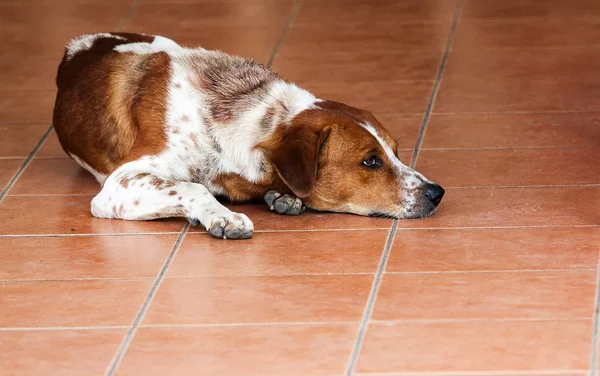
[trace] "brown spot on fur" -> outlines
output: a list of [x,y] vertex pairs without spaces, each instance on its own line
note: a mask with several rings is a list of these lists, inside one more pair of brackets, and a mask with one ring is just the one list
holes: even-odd
[[119,183],[123,188],[128,188],[130,181],[134,178],[126,176],[120,179]]
[[166,137],[163,124],[165,119],[168,82],[171,73],[169,67],[170,57],[164,52],[149,54],[115,53],[112,48],[116,45],[144,41],[152,41],[155,37],[126,33],[114,33],[127,39],[98,38],[90,49],[77,53],[75,58],[67,60],[66,55],[60,65],[56,81],[58,89],[53,117],[53,123],[60,143],[66,151],[76,155],[100,173],[109,174],[122,164],[139,158],[145,155],[159,154],[166,145]]
[[175,85],[175,89],[176,88],[180,89],[182,87],[180,83],[176,83]]
[[178,200],[181,201],[182,200],[182,196],[178,196]]
[[177,192],[173,190],[169,192],[168,195],[171,196],[178,194],[177,193]]
[[134,179],[139,180],[137,179],[142,179],[150,175],[150,173],[140,173],[136,175],[135,175]]
[[166,189],[172,187],[176,185],[176,183],[172,181],[165,180],[155,176],[154,176],[150,179],[149,184],[156,188],[157,190],[161,190]]
[[187,115],[183,115],[180,119],[181,122],[188,122],[190,121],[190,117]]
[[192,133],[191,132],[189,136],[192,141],[195,148],[198,148],[199,146],[199,142],[197,137],[196,134]]
[[134,200],[133,204],[135,205],[133,206],[138,206],[139,204],[139,200],[135,199],[137,200]]

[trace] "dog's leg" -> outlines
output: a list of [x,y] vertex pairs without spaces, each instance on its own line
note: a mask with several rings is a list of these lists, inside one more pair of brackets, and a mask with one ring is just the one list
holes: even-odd
[[305,211],[305,207],[302,203],[301,199],[292,195],[286,194],[283,195],[273,190],[266,192],[264,198],[271,211],[272,209],[280,214],[294,215],[298,215]]
[[185,217],[194,225],[202,224],[214,237],[237,239],[250,238],[253,233],[253,224],[246,215],[233,212],[218,202],[208,189],[201,184],[168,180],[151,173],[132,162],[121,167],[114,172],[107,178],[101,191],[92,201],[91,208],[93,216],[101,218],[116,218],[130,220],[145,220],[170,217]]

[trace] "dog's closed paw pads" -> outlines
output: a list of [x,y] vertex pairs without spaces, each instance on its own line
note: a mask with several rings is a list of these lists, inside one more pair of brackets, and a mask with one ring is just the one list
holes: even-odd
[[246,239],[252,237],[254,229],[253,224],[246,215],[231,212],[223,215],[216,215],[211,219],[210,224],[207,228],[208,232],[215,237],[226,239]]
[[265,202],[269,205],[270,209],[276,211],[280,214],[294,215],[298,215],[305,211],[305,207],[302,203],[301,199],[291,195],[287,194],[283,195],[283,197],[280,193],[273,191],[269,191],[265,196]]

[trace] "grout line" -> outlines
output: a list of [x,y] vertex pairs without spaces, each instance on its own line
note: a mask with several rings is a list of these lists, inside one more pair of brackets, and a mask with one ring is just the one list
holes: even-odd
[[411,372],[363,372],[355,374],[358,376],[527,376],[563,376],[567,374],[570,375],[585,375],[585,370],[579,369],[568,369],[562,370],[557,370],[538,371],[524,370],[489,371],[463,371],[459,372],[451,371],[435,371],[429,372],[425,371]]
[[485,273],[489,274],[500,273],[584,273],[595,272],[596,269],[583,268],[581,269],[512,269],[490,270],[453,270],[431,271],[409,271],[389,272],[385,272],[385,274],[392,275],[411,275],[434,274],[476,274]]
[[130,327],[126,325],[116,325],[114,326],[88,326],[58,327],[14,327],[0,328],[0,332],[22,331],[52,331],[75,330],[99,330],[122,329],[126,329]]
[[585,110],[530,110],[529,111],[523,110],[494,111],[484,111],[462,112],[437,112],[433,115],[438,116],[475,116],[498,115],[528,115],[533,114],[542,115],[565,114],[597,114],[600,110]]
[[125,16],[118,24],[115,31],[119,32],[123,31],[127,25],[131,20],[136,12],[142,4],[143,0],[134,0],[131,7],[129,11]]
[[[528,150],[526,151],[533,150],[542,150],[570,149],[574,150],[587,149],[596,149],[600,147],[596,146],[541,146],[519,147],[515,147],[507,146],[505,147],[464,147],[452,148],[454,147],[446,148],[433,148],[429,147],[425,148],[421,148],[422,151],[431,151],[435,152],[448,151],[501,151]],[[410,150],[404,149],[399,149],[399,151],[408,151]]]
[[89,234],[85,233],[77,234],[22,234],[0,235],[0,239],[3,238],[33,238],[56,237],[108,237],[131,236],[136,236],[159,235],[176,235],[180,234],[180,231],[174,232],[157,232],[135,233],[117,233],[95,234]]
[[119,347],[105,374],[108,376],[112,376],[116,371],[140,325],[160,285],[163,280],[170,265],[190,226],[189,224],[186,224],[179,236],[167,258],[146,298],[125,337],[122,343]]
[[[574,229],[599,228],[600,224],[598,225],[588,224],[590,225],[525,225],[521,226],[517,225],[484,226],[478,227],[471,226],[457,227],[398,227],[396,231],[438,231],[458,230],[462,231],[475,230],[529,229]],[[22,234],[0,235],[0,239],[5,238],[33,238],[56,237],[81,237],[85,236],[92,237],[116,237],[121,236],[176,235],[181,232],[149,232],[147,233],[133,233],[81,234]],[[389,230],[389,227],[385,228],[353,228],[331,229],[297,230],[287,229],[289,230],[255,230],[255,234],[267,234],[288,233],[292,232],[297,233],[328,232],[365,231],[378,231]],[[190,236],[209,235],[205,231],[189,232]]]
[[558,317],[525,317],[503,318],[481,318],[460,318],[438,319],[408,319],[386,320],[371,320],[371,324],[386,325],[391,326],[397,324],[418,324],[451,323],[482,322],[539,322],[568,321],[591,321],[591,317],[568,317],[564,318]]
[[452,43],[462,8],[462,0],[458,0],[456,8],[453,15],[452,22],[445,48],[435,81],[431,92],[429,100],[417,139],[410,165],[413,169],[416,164],[419,152],[421,148],[429,120],[431,116],[442,78],[445,71],[445,68],[451,48]]
[[303,0],[294,0],[294,2],[291,9],[287,20],[285,24],[281,34],[277,42],[271,55],[270,56],[266,65],[267,68],[271,68],[273,62],[284,40],[288,33],[292,23],[297,16],[303,4]]
[[201,324],[203,323],[193,324],[152,324],[142,325],[143,328],[213,328],[218,327],[254,327],[277,326],[319,326],[342,325],[356,324],[360,322],[356,321],[316,321],[298,322],[294,321],[286,322],[272,322],[249,322],[227,323],[209,323]]
[[381,282],[395,236],[396,232],[396,228],[398,220],[394,220],[389,233],[387,241],[384,248],[372,286],[362,317],[357,335],[357,338],[348,363],[344,375],[348,376],[352,375],[356,366],[359,354],[360,354],[368,326],[372,313]]
[[594,307],[593,316],[592,335],[590,357],[591,357],[590,362],[589,376],[596,376],[597,372],[598,364],[597,365],[599,339],[598,338],[599,322],[600,300],[600,261],[596,270],[597,275],[596,282],[596,291]]
[[[357,364],[359,355],[362,349],[368,326],[374,307],[380,285],[387,263],[398,225],[398,219],[394,219],[387,242],[383,251],[377,273],[374,279],[368,299],[359,328],[355,345],[353,349],[345,372],[345,376],[353,376]],[[410,165],[411,169],[415,167],[417,159],[423,140],[428,122],[432,111],[448,57],[456,28],[462,7],[462,0],[458,0],[455,10],[452,17],[452,21],[446,45],[438,71],[430,96],[415,145]]]
[[[440,275],[463,274],[492,274],[515,273],[587,273],[596,272],[596,269],[581,268],[583,269],[510,269],[488,270],[451,270],[429,271],[405,271],[385,272],[382,274],[391,275]],[[331,277],[352,276],[375,275],[375,272],[344,272],[326,273],[278,274],[245,274],[237,275],[233,274],[229,275],[184,275],[165,277],[163,278],[168,280],[183,279],[218,279],[261,278],[287,278],[310,277]],[[58,278],[36,279],[0,279],[0,283],[29,283],[52,282],[68,282],[117,280],[118,281],[143,281],[157,278],[155,277],[90,277],[88,278]]]
[[41,138],[40,140],[29,155],[22,164],[18,171],[12,178],[6,186],[0,195],[0,204],[23,173],[27,166],[30,164],[34,157],[43,145],[51,132],[53,128],[51,124],[48,129]]
[[89,278],[58,278],[36,279],[0,279],[0,283],[29,283],[52,282],[71,282],[94,281],[104,281],[106,280],[111,281],[115,280],[122,281],[143,281],[156,278],[154,277],[91,277]]
[[572,188],[583,188],[596,187],[600,186],[600,184],[596,183],[587,183],[583,184],[577,184],[551,185],[529,185],[517,186],[519,185],[511,186],[462,186],[464,187],[448,186],[444,185],[444,189],[492,189],[490,188],[497,189],[535,189]]

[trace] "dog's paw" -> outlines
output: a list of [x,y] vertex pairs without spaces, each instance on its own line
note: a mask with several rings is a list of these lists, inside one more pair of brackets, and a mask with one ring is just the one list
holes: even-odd
[[265,201],[269,206],[270,210],[274,210],[280,214],[294,215],[298,215],[305,211],[305,207],[302,203],[301,199],[297,197],[287,194],[282,195],[275,191],[271,190],[266,193],[264,197]]
[[251,238],[254,231],[254,227],[252,221],[244,214],[229,211],[225,212],[212,212],[203,216],[201,220],[194,218],[187,218],[191,225],[198,226],[201,222],[208,232],[214,237],[226,239],[244,239]]

